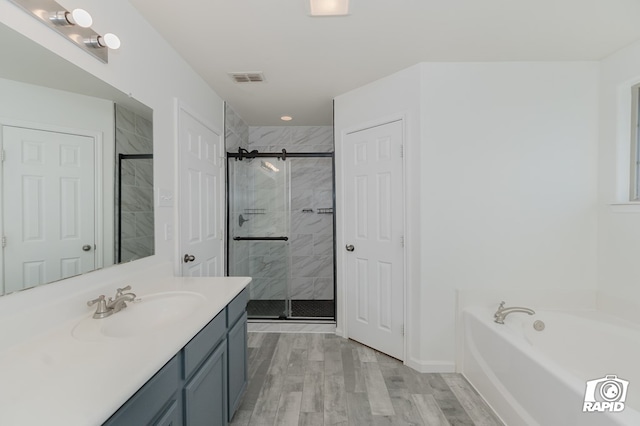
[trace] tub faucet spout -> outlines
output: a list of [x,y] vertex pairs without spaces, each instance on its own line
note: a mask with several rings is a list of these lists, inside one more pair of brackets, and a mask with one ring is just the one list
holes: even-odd
[[494,322],[500,324],[504,324],[504,320],[506,316],[514,312],[526,313],[530,315],[534,315],[535,311],[531,309],[523,307],[504,307],[505,302],[502,301],[494,315]]

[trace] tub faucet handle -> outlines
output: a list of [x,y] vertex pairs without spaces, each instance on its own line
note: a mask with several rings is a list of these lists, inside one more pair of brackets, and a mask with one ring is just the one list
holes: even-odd
[[505,302],[506,301],[502,301],[499,305],[499,306],[495,314],[494,313],[494,317],[497,317],[504,308]]

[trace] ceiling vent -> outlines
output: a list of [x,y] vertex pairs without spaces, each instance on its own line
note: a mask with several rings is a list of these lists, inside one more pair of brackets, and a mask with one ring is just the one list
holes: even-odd
[[233,80],[237,83],[251,83],[264,82],[265,80],[264,76],[262,72],[234,72],[229,74]]

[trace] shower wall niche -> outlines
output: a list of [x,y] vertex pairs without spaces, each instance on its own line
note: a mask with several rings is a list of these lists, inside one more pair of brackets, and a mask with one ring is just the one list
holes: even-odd
[[[248,310],[251,318],[312,318],[333,319],[335,315],[334,280],[334,261],[333,130],[331,126],[268,126],[264,127],[249,127],[248,144],[236,147],[235,152],[228,150],[228,189],[229,197],[228,274],[252,276],[251,295]],[[242,160],[238,158],[238,148],[243,150]],[[287,152],[283,161],[282,149]]]

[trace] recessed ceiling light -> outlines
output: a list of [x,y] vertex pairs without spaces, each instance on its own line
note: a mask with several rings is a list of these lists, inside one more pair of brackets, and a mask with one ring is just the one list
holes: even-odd
[[283,121],[291,121],[293,118],[291,116],[285,115],[283,116],[282,116],[279,118]]
[[349,0],[310,0],[310,14],[313,16],[338,16],[347,15],[349,12]]

